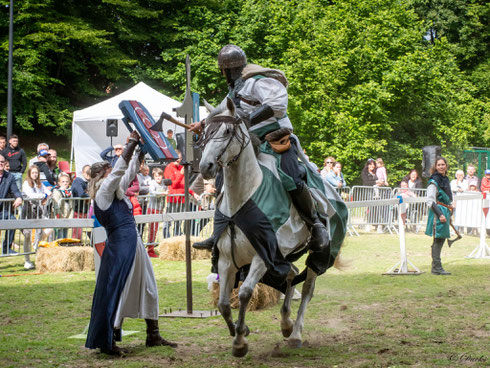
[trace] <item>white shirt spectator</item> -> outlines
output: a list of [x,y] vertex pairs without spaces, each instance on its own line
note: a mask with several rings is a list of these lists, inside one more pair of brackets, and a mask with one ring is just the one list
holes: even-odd
[[149,208],[152,209],[157,209],[162,210],[163,206],[164,193],[165,195],[167,191],[167,187],[163,184],[164,183],[158,184],[154,179],[150,181],[149,186],[149,194],[151,195],[149,203]]

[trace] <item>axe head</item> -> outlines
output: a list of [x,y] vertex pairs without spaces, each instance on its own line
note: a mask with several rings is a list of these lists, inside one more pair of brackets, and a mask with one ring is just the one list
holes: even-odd
[[163,111],[159,119],[156,123],[152,125],[150,129],[157,132],[163,132],[163,122],[165,119],[169,120],[170,115]]

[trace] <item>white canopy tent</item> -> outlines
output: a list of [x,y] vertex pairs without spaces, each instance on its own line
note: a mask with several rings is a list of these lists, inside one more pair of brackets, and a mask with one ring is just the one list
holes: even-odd
[[[112,144],[125,144],[126,139],[129,134],[127,127],[121,120],[124,116],[118,106],[122,100],[136,100],[142,103],[156,121],[164,111],[176,117],[173,108],[180,106],[181,103],[153,89],[141,81],[140,83],[120,94],[94,105],[81,110],[75,111],[73,115],[72,132],[71,161],[75,160],[77,176],[81,174],[82,167],[87,164],[92,164],[101,160],[100,153],[105,149],[111,145],[111,138],[106,136],[106,119],[118,119],[118,135],[112,139]],[[165,120],[164,125],[164,133],[168,129],[174,129],[174,134],[184,132],[184,128],[175,125]],[[201,118],[205,117],[206,113],[204,108],[200,107]]]

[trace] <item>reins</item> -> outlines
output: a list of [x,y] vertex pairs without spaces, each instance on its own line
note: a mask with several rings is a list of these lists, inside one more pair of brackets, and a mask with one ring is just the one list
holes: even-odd
[[[222,124],[229,124],[232,128],[227,144],[216,157],[216,161],[220,167],[226,167],[237,161],[239,157],[246,147],[250,142],[250,138],[245,135],[240,129],[241,119],[237,117],[223,116],[217,115],[206,121],[206,127],[202,136],[196,144],[196,146],[203,148],[212,140],[223,141],[228,138],[227,135],[220,137],[215,137]],[[228,149],[234,138],[240,143],[240,150],[228,163],[224,164],[221,159],[224,154]]]

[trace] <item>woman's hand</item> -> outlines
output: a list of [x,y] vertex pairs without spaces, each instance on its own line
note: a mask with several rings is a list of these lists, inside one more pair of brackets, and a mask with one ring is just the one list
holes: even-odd
[[445,223],[447,222],[447,220],[445,216],[443,215],[442,214],[439,218],[440,222]]
[[140,139],[141,138],[139,134],[136,130],[133,130],[130,134],[126,141],[126,143],[129,143],[130,139],[131,140],[138,142]]

